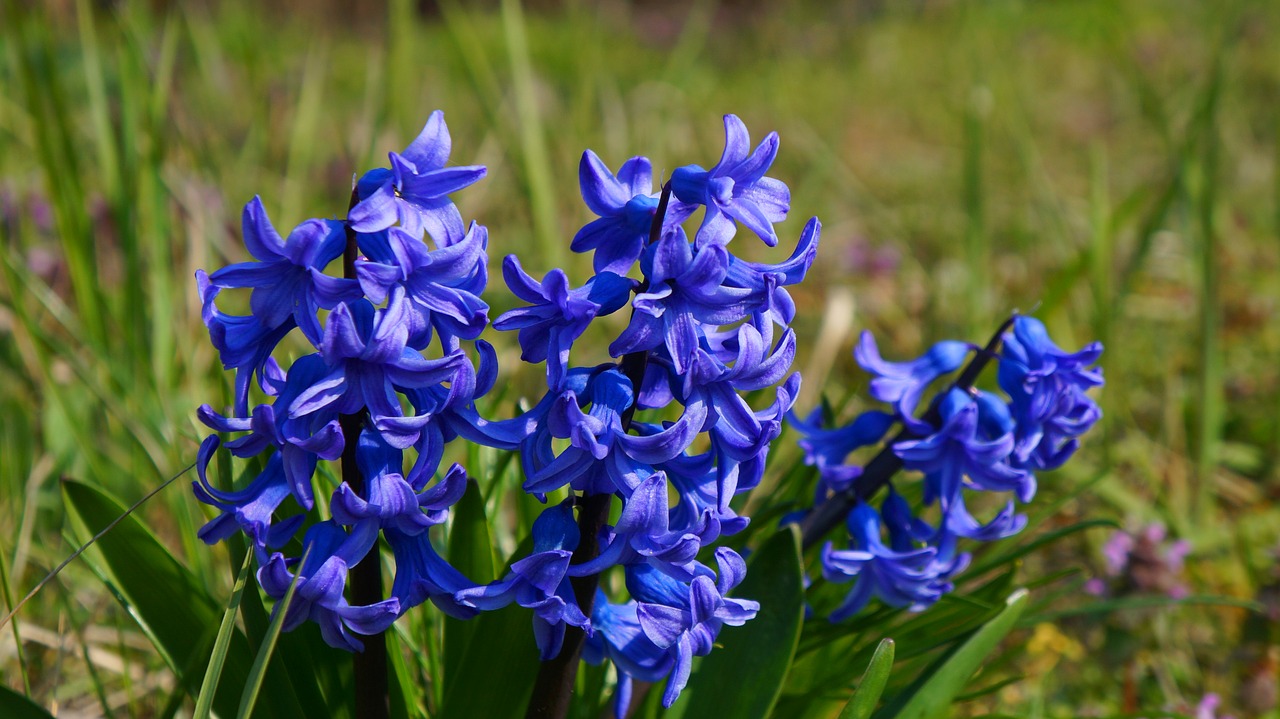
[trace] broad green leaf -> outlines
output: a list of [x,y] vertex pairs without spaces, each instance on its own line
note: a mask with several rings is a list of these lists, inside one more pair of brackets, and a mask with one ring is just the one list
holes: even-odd
[[892,702],[874,715],[876,719],[927,719],[949,716],[954,698],[964,693],[970,679],[1005,636],[1014,628],[1026,605],[1027,591],[1019,589],[1008,598],[1005,607],[998,615],[978,629],[960,645],[946,654],[909,687],[898,695]]
[[30,699],[12,690],[0,682],[0,715],[9,719],[52,719],[52,715]]
[[[540,666],[539,656],[532,628],[532,611],[515,605],[500,610],[484,612],[467,622],[475,624],[458,666],[457,680],[448,686],[439,716],[445,719],[470,719],[474,717],[489,719],[517,719],[524,715]],[[527,536],[517,549],[511,560],[527,556],[532,551],[532,536]]]
[[893,665],[894,653],[894,641],[887,638],[880,642],[853,696],[840,715],[840,719],[868,719],[874,711],[887,683]]
[[[485,584],[495,579],[493,551],[480,486],[472,479],[463,497],[453,508],[453,519],[449,537],[448,558],[451,564],[476,584]],[[478,622],[447,617],[444,621],[444,678],[446,695],[460,674],[464,655],[471,644]]]
[[[140,626],[192,697],[197,696],[219,623],[218,606],[207,591],[134,516],[128,516],[101,538],[84,556]],[[69,480],[62,485],[69,517],[86,540],[125,512],[125,507],[98,489]],[[222,716],[235,716],[239,690],[246,680],[252,656],[244,637],[237,632],[233,637],[213,702],[213,711]],[[301,714],[291,692],[272,692],[261,716],[296,716]]]
[[746,580],[733,592],[735,596],[760,601],[759,615],[741,627],[725,627],[719,637],[717,647],[697,665],[681,698],[668,713],[668,717],[705,717],[724,716],[744,719],[767,717],[780,696],[785,678],[796,653],[804,614],[804,590],[798,527],[791,526],[770,537],[750,558]]
[[532,611],[512,604],[504,609],[484,613],[470,621],[477,625],[461,660],[459,676],[446,693],[440,716],[446,719],[469,719],[476,716],[491,719],[516,719],[523,716],[536,679],[540,663],[532,628]]

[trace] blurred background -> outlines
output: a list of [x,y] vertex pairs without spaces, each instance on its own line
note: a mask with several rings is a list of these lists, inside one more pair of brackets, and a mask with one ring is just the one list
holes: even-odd
[[[874,330],[886,357],[907,358],[944,337],[983,342],[1010,311],[1035,312],[1065,348],[1105,342],[1104,420],[1068,469],[1043,476],[1031,511],[1042,531],[1103,517],[1122,527],[1074,534],[1025,559],[1022,582],[1043,582],[1040,609],[1009,643],[1019,657],[966,706],[972,715],[1101,716],[1192,710],[1211,692],[1237,717],[1276,716],[1280,599],[1280,390],[1280,242],[1280,5],[1259,0],[904,2],[429,2],[249,2],[14,2],[0,16],[0,572],[5,610],[74,549],[58,480],[87,480],[131,503],[191,462],[202,433],[193,408],[228,397],[227,381],[202,326],[192,273],[247,258],[239,237],[240,207],[259,193],[278,228],[344,213],[353,174],[381,165],[416,136],[432,109],[443,109],[453,136],[453,163],[488,165],[488,178],[455,198],[464,216],[490,227],[492,317],[513,303],[497,276],[499,257],[517,251],[532,275],[558,265],[583,282],[591,263],[567,250],[574,231],[592,217],[577,195],[577,160],[591,147],[612,167],[643,153],[662,175],[683,164],[714,165],[723,143],[721,115],[733,112],[759,137],[776,129],[783,146],[771,174],[790,184],[793,207],[776,251],[742,237],[736,250],[761,261],[785,258],[808,216],[823,220],[821,258],[797,296],[804,413],[826,396],[849,417],[859,408],[866,381],[849,356],[858,331]],[[88,566],[73,563],[0,638],[3,683],[69,715],[159,716],[173,687],[163,663]],[[223,597],[232,579],[223,550],[209,551],[194,535],[207,516],[181,480],[139,510],[147,527]],[[514,341],[490,335],[502,351],[509,398],[535,395],[540,372],[520,367]]]

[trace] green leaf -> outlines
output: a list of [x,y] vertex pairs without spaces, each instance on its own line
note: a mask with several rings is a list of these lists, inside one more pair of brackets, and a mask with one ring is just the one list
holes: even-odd
[[1027,591],[1019,589],[1009,597],[1003,610],[991,620],[975,631],[968,639],[946,654],[884,708],[873,716],[877,719],[927,719],[950,716],[952,700],[963,692],[973,674],[1007,634],[1014,628],[1026,605]]
[[[128,516],[96,542],[85,558],[136,621],[176,675],[180,684],[193,696],[197,696],[219,621],[218,607],[203,585],[133,516]],[[98,489],[69,480],[62,485],[69,517],[85,539],[96,534],[125,512],[125,507]],[[213,700],[213,711],[222,716],[234,716],[238,700],[237,689],[245,683],[252,655],[243,635],[236,631],[220,675],[222,680]],[[296,716],[301,714],[290,693],[273,692],[262,716]]]
[[[480,487],[474,480],[470,480],[465,494],[453,509],[453,520],[449,537],[449,562],[465,576],[477,584],[485,584],[495,579],[493,551]],[[444,621],[444,671],[445,693],[449,692],[456,679],[463,676],[461,669],[464,654],[471,645],[478,622],[447,617]]]
[[[490,719],[517,719],[523,716],[534,686],[540,666],[539,654],[532,629],[532,610],[513,605],[500,610],[485,612],[467,622],[474,624],[470,641],[466,646],[458,666],[456,679],[447,689],[439,716],[445,719],[470,719],[475,716]],[[515,551],[513,559],[525,558],[532,550],[532,537],[528,536]]]
[[840,715],[840,719],[869,719],[876,707],[887,683],[893,665],[894,653],[894,641],[887,638],[880,642],[853,696]]
[[225,610],[207,669],[197,698],[194,719],[208,719],[216,691],[230,646],[230,642],[235,629],[235,621],[247,581],[253,555],[251,551],[246,551],[243,562],[235,583],[231,597]]
[[460,673],[446,694],[440,716],[446,719],[468,719],[472,717],[484,717],[488,719],[514,719],[523,716],[535,683],[540,663],[532,628],[532,611],[512,604],[504,609],[484,613],[470,621],[477,625],[461,660]]
[[[329,719],[344,719],[354,714],[353,669],[350,654],[325,643],[317,627],[309,623],[280,637],[268,676],[272,689],[271,694],[287,694],[301,710],[303,716],[323,716]],[[244,645],[244,663],[240,668],[241,676],[252,659],[250,646],[262,643],[269,629],[270,616],[263,602],[262,593],[255,588],[242,597],[240,611],[247,638]],[[243,535],[233,535],[227,542],[233,555],[249,550]],[[259,713],[265,708],[260,706]]]
[[52,719],[52,715],[30,699],[10,689],[4,685],[0,683],[0,715],[10,719]]
[[785,678],[795,656],[804,614],[804,590],[798,527],[791,526],[770,537],[751,557],[746,578],[733,594],[761,602],[759,615],[741,627],[725,627],[720,636],[717,647],[696,666],[684,693],[668,713],[668,717],[702,717],[725,716],[744,719],[767,717],[780,696]]
[[389,719],[410,719],[410,701],[416,705],[421,691],[411,677],[405,658],[406,652],[402,646],[403,640],[393,627],[385,632],[390,676],[389,683]]
[[[302,574],[300,570],[295,575],[283,598],[276,605],[270,625],[252,665],[249,680],[245,683],[241,696],[237,715],[238,719],[247,719],[251,716],[267,672],[268,667],[283,625],[289,607]],[[304,554],[299,564],[300,568],[306,566],[307,554]]]

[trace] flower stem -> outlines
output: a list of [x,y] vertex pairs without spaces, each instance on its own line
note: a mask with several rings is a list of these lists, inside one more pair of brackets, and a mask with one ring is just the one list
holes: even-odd
[[[385,635],[381,632],[364,638],[364,650],[353,655],[355,694],[355,718],[360,719],[386,719],[389,715],[389,677]],[[379,538],[364,559],[351,568],[349,584],[350,590],[350,602],[354,607],[372,604],[383,601],[383,593]],[[364,497],[366,493],[365,484],[357,464],[356,453],[359,438],[365,423],[365,412],[340,415],[339,420],[344,439],[344,448],[341,460],[341,478],[356,495]],[[346,245],[343,258],[343,277],[356,280],[355,262],[359,252],[355,232],[348,223],[346,227]],[[360,201],[357,192],[353,187],[349,209]]]
[[[920,438],[905,425],[867,464],[861,474],[848,490],[830,496],[801,522],[802,546],[807,549],[816,544],[831,530],[845,520],[851,510],[860,501],[869,499],[890,482],[893,475],[904,466],[901,459],[892,448],[901,441]],[[954,388],[969,392],[982,371],[996,355],[1004,334],[1012,325],[1017,315],[1013,314],[1005,320],[982,349],[973,357],[953,384]],[[935,424],[940,420],[936,401],[923,418],[926,423]]]
[[[561,651],[557,656],[541,664],[531,700],[527,708],[526,719],[562,719],[567,715],[586,636],[582,628],[567,626]],[[574,564],[582,564],[595,558],[599,553],[598,534],[608,521],[613,498],[611,493],[580,496],[578,520],[580,541],[570,560]],[[621,415],[622,431],[628,431],[636,409],[650,353],[646,350],[624,355],[618,363],[619,370],[627,377],[633,388],[632,404]],[[599,575],[570,578],[577,603],[583,613],[590,618],[599,581]],[[670,182],[664,184],[650,229],[649,244],[659,240],[671,193]]]
[[[567,714],[576,679],[579,662],[586,637],[582,628],[567,626],[560,654],[541,663],[533,694],[526,712],[526,719],[563,719]],[[583,563],[596,557],[599,550],[597,537],[600,529],[607,522],[613,498],[611,494],[586,495],[580,502],[578,520],[580,542],[572,557],[572,564]],[[585,615],[590,616],[598,583],[598,574],[584,577],[574,577],[570,579],[578,605]]]

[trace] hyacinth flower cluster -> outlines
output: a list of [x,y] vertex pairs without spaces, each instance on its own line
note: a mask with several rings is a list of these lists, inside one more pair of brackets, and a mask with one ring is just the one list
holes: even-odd
[[[452,615],[466,617],[477,611],[456,601],[454,593],[470,584],[433,549],[430,529],[443,523],[468,486],[466,471],[456,463],[439,473],[445,444],[461,436],[484,436],[489,426],[475,413],[473,401],[491,389],[497,369],[492,348],[477,338],[488,323],[487,305],[480,297],[487,283],[487,231],[480,225],[465,226],[449,195],[483,178],[485,168],[447,166],[451,138],[439,111],[403,153],[390,153],[390,168],[368,171],[357,180],[346,220],[309,219],[282,237],[257,197],[243,211],[244,243],[253,260],[197,274],[205,322],[225,368],[236,370],[234,402],[227,415],[206,404],[197,414],[212,431],[199,450],[195,495],[219,513],[198,532],[210,544],[243,531],[257,556],[259,584],[277,600],[297,586],[283,624],[285,631],[314,620],[328,644],[357,652],[364,646],[356,635],[377,635],[409,609],[429,599]],[[344,594],[350,571],[362,563],[378,575],[377,544],[382,537],[397,558],[391,595],[353,606]],[[215,487],[208,477],[209,464],[220,448],[241,459],[256,459],[260,471],[237,489]],[[343,460],[342,481],[329,489],[329,517],[317,517],[315,490],[319,461]],[[275,359],[283,339],[296,329],[311,350],[286,367]],[[218,307],[219,296],[227,290],[248,290],[249,315],[227,314]]]
[[[445,613],[462,619],[513,604],[533,610],[533,629],[543,660],[560,655],[570,626],[586,660],[617,667],[619,707],[626,707],[633,681],[667,681],[663,704],[672,704],[689,678],[692,659],[711,651],[723,626],[741,625],[757,614],[757,602],[728,596],[746,575],[743,558],[717,542],[747,526],[730,501],[760,483],[767,456],[799,389],[799,375],[790,372],[797,341],[789,325],[796,309],[786,288],[803,280],[816,255],[820,224],[810,219],[789,259],[775,265],[744,261],[728,250],[741,225],[772,247],[790,202],[786,185],[766,175],[779,147],[776,133],[752,148],[743,122],[726,115],[724,153],[714,167],[681,166],[659,193],[647,158],[632,157],[614,173],[590,150],[582,158],[579,181],[586,205],[597,217],[574,236],[572,250],[593,253],[594,275],[576,289],[561,268],[534,279],[512,255],[503,262],[503,278],[525,304],[494,321],[496,330],[515,330],[524,361],[545,364],[547,392],[526,414],[499,422],[483,418],[475,407],[497,378],[496,352],[479,336],[487,325],[487,231],[473,222],[468,228],[449,196],[484,177],[485,168],[449,166],[451,141],[438,111],[404,152],[390,154],[390,167],[368,171],[356,181],[346,219],[310,219],[282,237],[256,198],[244,208],[244,242],[253,260],[197,275],[205,322],[225,368],[235,370],[234,401],[224,412],[205,404],[198,416],[212,431],[200,448],[194,493],[217,513],[199,532],[209,544],[243,532],[257,557],[259,585],[275,599],[296,587],[284,620],[285,631],[314,620],[329,645],[356,651],[407,611],[429,600]],[[568,497],[547,507],[533,524],[532,551],[495,582],[477,585],[446,562],[433,544],[431,528],[443,524],[469,485],[463,466],[442,467],[446,443],[458,440],[519,452],[525,491],[544,501],[554,492]],[[388,544],[396,561],[389,596],[346,591],[350,574],[369,571],[379,583],[378,543]],[[626,329],[604,351],[588,352],[575,344],[595,319],[628,310]],[[236,487],[214,487],[208,467],[223,448],[253,469]],[[327,488],[329,517],[319,516],[315,494],[321,461],[341,461],[341,482]],[[221,292],[248,290],[248,314],[229,314],[219,307]],[[296,334],[314,350],[283,366],[281,342]],[[744,395],[771,388],[773,402],[753,408]],[[622,502],[616,523],[607,523],[614,499]],[[702,211],[691,239],[683,224]],[[620,575],[621,582],[598,582],[606,571]]]
[[[815,466],[820,476],[813,509],[798,516],[806,545],[815,544],[842,522],[849,528],[847,547],[827,541],[820,553],[823,575],[828,581],[853,585],[829,619],[836,622],[856,614],[875,598],[887,606],[923,610],[952,589],[952,579],[968,565],[971,556],[960,547],[963,540],[990,541],[1017,534],[1027,522],[1015,507],[1031,501],[1037,491],[1036,473],[1061,467],[1077,449],[1080,437],[1101,418],[1101,410],[1086,392],[1104,382],[1097,363],[1103,347],[1095,342],[1074,353],[1059,348],[1049,337],[1043,322],[1028,316],[1014,316],[984,348],[957,341],[940,341],[915,361],[893,362],[882,359],[871,333],[862,333],[854,358],[872,376],[869,395],[889,407],[865,412],[848,425],[832,427],[820,407],[804,418],[792,416],[808,464]],[[922,477],[923,506],[937,518],[929,520],[894,488],[894,474],[903,469]],[[985,521],[974,516],[967,504],[981,494],[1007,498],[1002,508]],[[996,378],[1001,394],[978,389],[973,384],[986,363],[998,362]],[[867,447],[881,449],[865,464],[849,463],[850,454]],[[940,385],[926,411],[920,409],[925,394]],[[880,488],[888,488],[882,500],[872,501]],[[958,372],[960,376],[947,384],[942,380]]]
[[[614,174],[591,150],[583,154],[579,176],[584,202],[597,217],[576,233],[571,249],[593,253],[594,275],[574,289],[561,269],[551,269],[540,281],[526,273],[514,256],[506,258],[502,274],[513,292],[528,304],[496,319],[498,330],[517,330],[524,361],[545,363],[548,392],[527,423],[533,431],[519,442],[526,490],[540,498],[567,487],[570,498],[545,510],[534,528],[535,553],[498,584],[459,593],[460,602],[484,608],[512,601],[534,609],[538,641],[544,660],[559,653],[567,625],[587,631],[583,657],[591,663],[611,662],[617,671],[616,705],[622,717],[634,681],[667,681],[662,703],[670,707],[687,682],[694,657],[710,653],[722,628],[750,621],[759,608],[757,602],[728,596],[745,576],[746,564],[737,553],[716,543],[748,525],[731,507],[732,498],[759,485],[767,456],[799,388],[800,375],[790,372],[797,342],[788,325],[796,312],[787,287],[803,280],[816,255],[820,224],[810,219],[789,259],[775,266],[744,261],[728,250],[741,225],[772,247],[779,241],[773,227],[790,209],[786,185],[766,175],[779,147],[773,132],[753,149],[743,122],[731,115],[725,117],[726,144],[719,162],[709,170],[694,165],[677,168],[660,193],[654,186],[650,160],[638,156],[625,161]],[[626,326],[603,354],[574,344],[593,320],[626,309],[630,312]],[[625,596],[610,596],[598,578],[610,570],[622,574]],[[771,403],[756,409],[743,396],[775,386]],[[609,507],[616,497],[621,503],[617,521],[608,525]],[[701,210],[692,239],[683,224]],[[570,353],[590,358],[603,364],[575,364]]]

